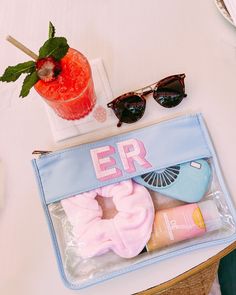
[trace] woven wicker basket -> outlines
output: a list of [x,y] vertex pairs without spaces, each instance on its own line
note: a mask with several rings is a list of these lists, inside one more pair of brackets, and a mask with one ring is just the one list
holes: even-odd
[[157,291],[155,287],[139,293],[135,293],[138,295],[160,295],[158,294],[165,295],[208,295],[211,289],[212,285],[217,273],[219,264],[219,259],[218,261],[208,266],[194,274],[189,276],[186,278],[174,284],[165,287],[160,290],[158,287],[159,291]]
[[199,272],[172,286],[162,291],[151,293],[149,294],[158,295],[156,294],[169,295],[208,295],[210,291],[218,269],[219,262],[217,262]]

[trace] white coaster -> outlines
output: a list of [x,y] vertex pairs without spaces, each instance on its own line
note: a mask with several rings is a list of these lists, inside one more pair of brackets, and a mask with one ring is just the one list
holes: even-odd
[[107,103],[113,99],[112,93],[106,73],[101,59],[99,58],[90,62],[95,89],[97,99],[96,104],[91,112],[85,117],[79,120],[70,120],[72,121],[65,120],[56,115],[52,109],[45,103],[46,107],[50,124],[51,130],[54,138],[56,142],[69,138],[101,129],[116,125],[117,119],[109,108],[107,108]]

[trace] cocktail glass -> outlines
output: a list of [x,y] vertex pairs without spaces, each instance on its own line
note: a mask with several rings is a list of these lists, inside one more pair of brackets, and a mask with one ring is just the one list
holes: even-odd
[[67,120],[77,120],[89,114],[95,105],[96,99],[92,77],[91,69],[87,59],[84,55],[75,49],[69,48],[68,52],[61,60],[61,71],[54,81],[46,82],[40,79],[34,86],[36,90],[44,100],[55,112],[59,116]]

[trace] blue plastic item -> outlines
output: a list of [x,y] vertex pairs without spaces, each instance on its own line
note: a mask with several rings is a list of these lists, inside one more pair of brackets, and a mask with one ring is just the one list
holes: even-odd
[[211,169],[207,161],[203,159],[199,159],[201,160],[197,160],[173,166],[159,170],[153,171],[133,178],[133,180],[140,184],[141,184],[150,189],[158,192],[169,197],[190,203],[200,201],[207,191],[211,177]]

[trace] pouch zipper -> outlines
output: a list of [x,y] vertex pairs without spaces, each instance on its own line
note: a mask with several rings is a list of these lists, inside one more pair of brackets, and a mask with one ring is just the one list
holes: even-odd
[[32,153],[32,155],[39,155],[39,157],[44,156],[42,155],[46,155],[53,152],[51,151],[46,151],[38,150],[34,150]]

